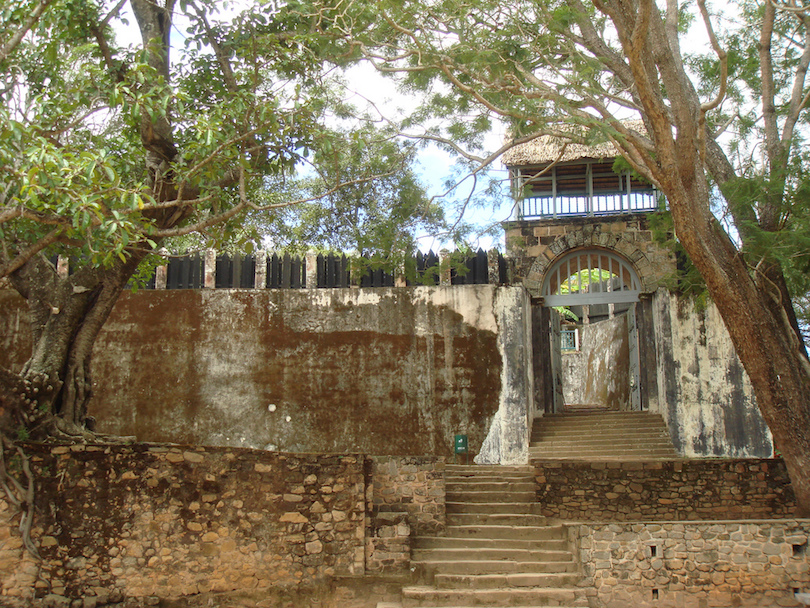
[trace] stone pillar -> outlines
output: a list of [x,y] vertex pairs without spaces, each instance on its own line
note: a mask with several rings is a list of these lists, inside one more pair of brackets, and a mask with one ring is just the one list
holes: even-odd
[[203,287],[212,289],[216,287],[216,251],[212,249],[208,249],[205,253],[204,266],[204,280]]
[[317,253],[313,251],[308,251],[306,255],[306,289],[314,289],[318,287],[317,268]]
[[260,250],[256,253],[255,260],[255,280],[254,285],[256,289],[266,289],[267,269],[267,254],[265,250]]
[[487,253],[488,277],[488,283],[492,285],[500,285],[499,253],[496,249],[490,249]]
[[167,288],[168,268],[168,250],[162,247],[157,253],[166,260],[166,263],[160,265],[155,268],[155,290],[164,290]]
[[167,287],[167,277],[168,265],[166,264],[155,267],[155,290],[165,290]]
[[440,265],[439,284],[443,286],[451,285],[451,274],[450,261],[449,259],[451,254],[448,250],[442,249],[439,254],[440,260]]

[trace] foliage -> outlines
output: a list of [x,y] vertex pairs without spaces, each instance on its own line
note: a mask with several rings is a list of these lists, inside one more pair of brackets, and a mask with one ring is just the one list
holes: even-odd
[[[299,204],[279,207],[273,217],[262,215],[250,215],[247,221],[267,237],[274,247],[301,251],[306,248],[326,251],[343,251],[392,261],[416,249],[416,237],[421,233],[435,233],[444,229],[443,209],[428,198],[413,169],[417,150],[369,127],[348,133],[336,133],[330,147],[318,149],[309,160],[312,169],[306,174],[293,180],[268,180],[257,195],[271,205],[273,200],[286,199],[307,201]],[[335,183],[343,185],[338,190],[331,186]]]

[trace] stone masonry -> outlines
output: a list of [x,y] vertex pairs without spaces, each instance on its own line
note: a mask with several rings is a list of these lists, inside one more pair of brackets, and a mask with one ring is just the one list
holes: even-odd
[[608,608],[725,608],[737,607],[764,608],[801,605],[793,598],[795,591],[810,591],[810,554],[808,550],[809,520],[781,520],[777,521],[674,522],[626,524],[592,524],[572,525],[569,532],[573,540],[578,544],[585,577],[581,584],[588,587],[592,605]]
[[538,486],[538,498],[544,515],[565,520],[618,522],[635,521],[746,519],[791,517],[795,508],[795,500],[783,462],[777,459],[728,460],[724,459],[696,459],[690,460],[634,462],[574,462],[534,461]]
[[599,217],[567,217],[564,222],[558,219],[507,222],[505,226],[507,247],[515,263],[514,279],[521,282],[533,294],[538,295],[545,269],[556,257],[569,250],[584,247],[597,247],[612,250],[631,261],[638,273],[642,284],[642,291],[651,292],[661,285],[675,269],[675,260],[671,252],[655,243],[649,225],[649,214],[626,214],[609,218]]
[[292,586],[316,583],[333,573],[363,573],[364,517],[362,459],[353,455],[329,456],[297,456],[232,449],[188,449],[158,446],[78,446],[49,449],[39,446],[27,446],[41,483],[37,498],[39,516],[34,533],[43,560],[38,563],[21,550],[19,539],[3,527],[6,542],[0,553],[0,594],[8,596],[121,597],[155,596],[174,597],[205,592]]

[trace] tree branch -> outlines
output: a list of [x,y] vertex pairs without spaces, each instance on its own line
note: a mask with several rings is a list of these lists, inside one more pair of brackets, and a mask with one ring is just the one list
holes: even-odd
[[24,37],[38,21],[44,11],[52,2],[52,0],[41,0],[29,17],[17,31],[0,50],[0,62],[4,61],[16,48],[21,42]]

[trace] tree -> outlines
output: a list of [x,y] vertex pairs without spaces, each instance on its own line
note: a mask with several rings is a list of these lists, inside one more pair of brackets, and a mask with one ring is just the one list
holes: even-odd
[[[322,250],[354,253],[372,258],[380,264],[401,265],[403,255],[411,253],[416,247],[416,240],[420,234],[434,234],[445,229],[443,208],[428,197],[413,168],[418,149],[395,139],[395,134],[386,133],[375,127],[365,126],[354,131],[343,133],[328,145],[314,151],[310,160],[311,169],[296,179],[267,186],[256,196],[276,200],[304,200],[308,202],[279,208],[275,218],[264,214],[250,214],[248,220],[277,247],[299,249],[313,247]],[[333,183],[345,184],[339,189],[332,188]]]
[[[502,152],[480,153],[481,132],[496,119],[506,120],[515,139],[504,147],[549,134],[578,143],[614,142],[634,169],[659,188],[668,198],[677,236],[704,279],[754,387],[757,402],[784,457],[802,514],[810,514],[810,369],[791,301],[788,278],[806,277],[808,265],[806,156],[800,144],[807,126],[806,108],[810,97],[806,75],[810,57],[810,10],[795,0],[741,0],[728,22],[710,14],[704,0],[694,5],[671,0],[658,4],[650,0],[461,0],[402,3],[383,0],[375,3],[343,2],[290,5],[344,55],[373,63],[381,72],[400,78],[404,88],[425,92],[427,99],[405,126],[426,125],[426,136],[485,164]],[[709,41],[711,52],[704,57],[686,57],[683,43],[691,22]],[[713,209],[728,213],[737,233],[728,233]],[[645,129],[633,130],[626,120],[642,118]]]
[[[269,180],[288,176],[308,153],[339,137],[328,125],[332,107],[341,108],[339,89],[298,30],[299,16],[254,2],[236,11],[228,3],[205,0],[29,0],[0,7],[0,176],[0,273],[29,303],[34,352],[20,372],[0,368],[0,426],[5,446],[13,435],[32,438],[50,435],[91,438],[87,409],[91,388],[90,364],[93,344],[118,297],[141,261],[166,240],[238,220],[247,209],[260,210],[250,196]],[[70,275],[62,278],[52,262],[56,254],[71,257]],[[115,36],[130,35],[139,42],[124,45]],[[267,204],[268,209],[292,204],[288,199]]]

